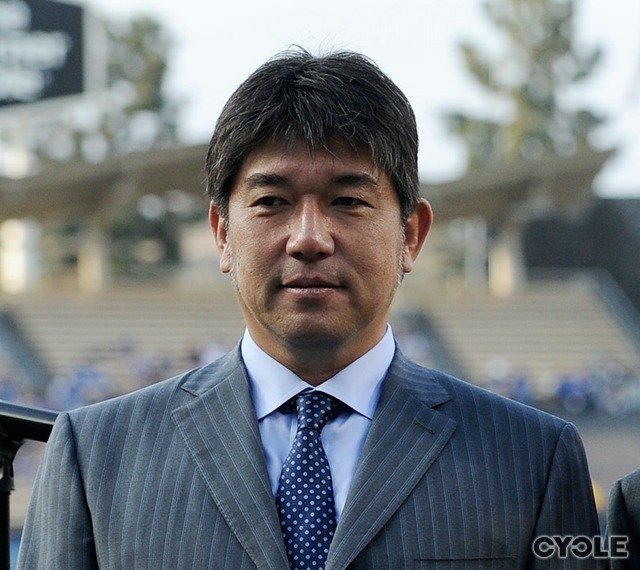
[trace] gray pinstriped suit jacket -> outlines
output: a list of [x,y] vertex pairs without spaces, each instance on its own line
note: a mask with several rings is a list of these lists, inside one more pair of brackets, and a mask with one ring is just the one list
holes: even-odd
[[625,559],[612,560],[610,566],[611,570],[637,570],[640,566],[640,468],[615,482],[609,494],[607,514],[607,536],[624,536],[628,537],[627,550],[629,557]]
[[[23,536],[19,569],[63,569],[284,569],[288,566],[244,368],[237,349],[213,364],[126,396],[60,415],[54,429],[39,473]],[[572,568],[572,563],[537,563],[531,556],[530,543],[537,534],[599,534],[597,520],[583,447],[573,425],[489,393],[437,372],[419,367],[398,353],[393,361],[327,561],[326,569],[464,568]]]

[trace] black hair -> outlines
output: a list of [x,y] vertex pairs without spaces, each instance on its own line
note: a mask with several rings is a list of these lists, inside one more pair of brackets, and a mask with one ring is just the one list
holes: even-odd
[[262,65],[239,86],[224,106],[211,139],[206,159],[207,193],[223,218],[227,218],[229,197],[235,177],[247,155],[261,144],[275,139],[290,143],[305,142],[311,149],[330,148],[337,142],[346,142],[353,150],[370,152],[373,163],[388,175],[398,194],[403,224],[415,208],[419,199],[419,187],[417,167],[418,137],[414,113],[405,95],[377,65],[363,55],[348,51],[341,51],[315,57],[303,48],[282,52]]

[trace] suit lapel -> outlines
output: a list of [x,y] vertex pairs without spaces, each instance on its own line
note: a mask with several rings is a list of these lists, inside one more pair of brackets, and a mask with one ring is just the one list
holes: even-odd
[[257,422],[242,362],[237,350],[224,357],[206,379],[200,374],[185,385],[185,390],[197,396],[188,403],[175,409],[172,415],[192,458],[212,497],[230,527],[255,564],[263,568],[289,568],[267,470]]
[[395,358],[386,380],[382,396],[368,435],[343,513],[334,538],[327,562],[327,569],[345,568],[382,528],[396,511],[441,452],[455,430],[456,422],[432,407],[450,400],[450,395],[437,382],[427,377],[424,370],[417,367],[398,354]]

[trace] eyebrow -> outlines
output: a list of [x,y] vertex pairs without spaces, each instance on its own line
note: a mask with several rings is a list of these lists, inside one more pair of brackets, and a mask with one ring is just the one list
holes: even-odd
[[281,175],[270,173],[256,173],[247,177],[244,182],[248,188],[257,188],[265,186],[282,186],[288,183],[288,178]]
[[359,173],[346,173],[335,176],[332,180],[333,184],[340,186],[347,186],[374,189],[378,188],[378,179],[371,175],[372,174],[357,172]]
[[[356,172],[344,173],[331,177],[330,182],[332,185],[340,187],[357,187],[361,188],[374,189],[378,188],[378,179],[368,173]],[[266,186],[284,186],[290,183],[291,179],[287,176],[273,173],[254,173],[247,177],[244,182],[248,188],[258,188]]]

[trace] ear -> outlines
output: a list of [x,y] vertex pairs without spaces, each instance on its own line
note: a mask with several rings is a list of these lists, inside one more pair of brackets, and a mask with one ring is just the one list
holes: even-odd
[[414,263],[420,252],[427,236],[431,228],[433,220],[433,213],[430,204],[424,199],[420,199],[419,203],[414,211],[407,220],[405,228],[405,240],[403,250],[402,269],[404,273],[408,273],[412,271]]
[[229,273],[231,269],[231,252],[228,237],[227,222],[220,214],[216,206],[211,202],[209,210],[209,222],[213,232],[220,258],[219,264],[220,270],[224,273]]

